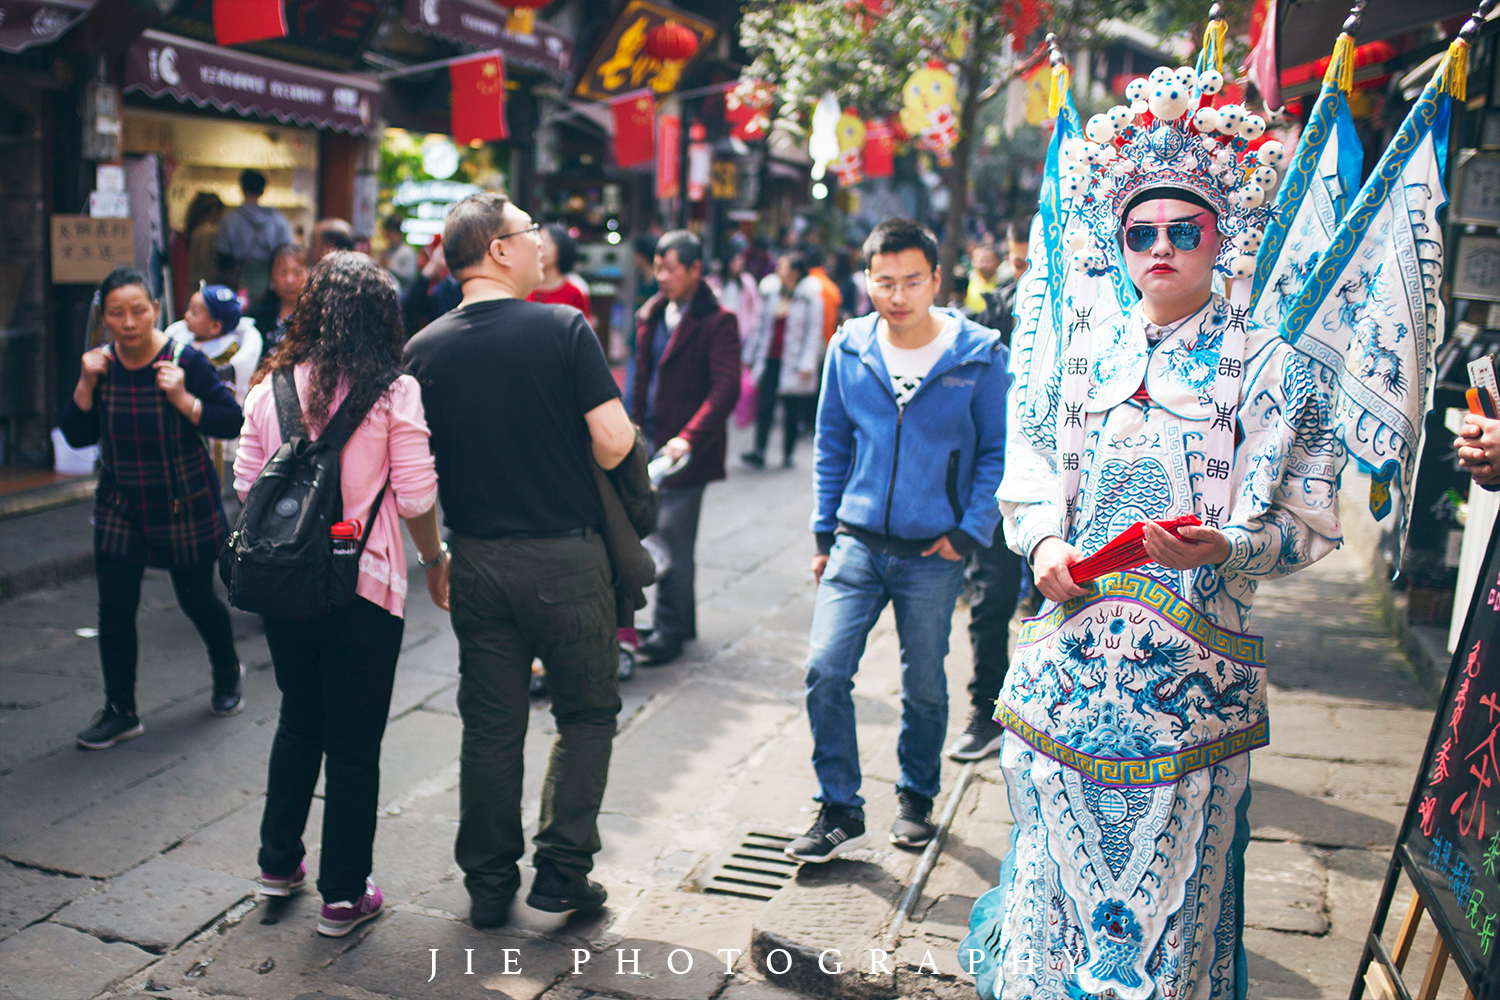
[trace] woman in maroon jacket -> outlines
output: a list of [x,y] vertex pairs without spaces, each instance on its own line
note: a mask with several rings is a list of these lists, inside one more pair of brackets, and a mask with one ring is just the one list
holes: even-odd
[[690,453],[686,468],[662,482],[656,539],[670,559],[658,580],[654,634],[640,647],[639,658],[647,664],[662,664],[678,657],[685,641],[696,637],[693,554],[704,486],[726,477],[727,421],[740,395],[740,340],[736,316],[721,307],[711,288],[702,280],[703,246],[695,234],[681,230],[663,234],[657,245],[653,271],[661,291],[646,303],[636,339],[636,374],[629,410],[654,448],[675,459]]

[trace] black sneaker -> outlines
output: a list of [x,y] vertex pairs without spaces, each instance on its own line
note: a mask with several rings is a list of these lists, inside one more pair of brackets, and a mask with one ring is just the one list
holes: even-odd
[[89,727],[77,734],[78,747],[94,750],[106,749],[126,740],[141,735],[145,730],[134,711],[127,712],[118,709],[108,702],[95,716]]
[[757,469],[764,468],[765,464],[764,454],[754,450],[741,453],[740,457],[742,462],[747,465]]
[[240,712],[243,708],[242,688],[243,666],[237,664],[233,674],[224,678],[215,677],[210,706],[212,714],[216,716],[229,716]]
[[992,719],[992,714],[983,709],[976,709],[964,734],[948,747],[946,753],[949,758],[956,761],[971,761],[981,759],[998,750],[1003,741],[1004,727]]
[[898,815],[891,828],[890,841],[897,846],[911,848],[925,847],[936,834],[936,827],[931,821],[932,799],[905,789],[897,789]]
[[537,864],[536,875],[525,903],[533,909],[556,914],[564,914],[579,910],[591,910],[601,908],[608,898],[607,892],[601,884],[583,877],[570,880],[561,875],[551,864],[544,861]]
[[870,839],[865,827],[862,812],[825,804],[821,807],[817,819],[807,833],[789,843],[783,852],[788,856],[805,862],[822,863],[867,845]]

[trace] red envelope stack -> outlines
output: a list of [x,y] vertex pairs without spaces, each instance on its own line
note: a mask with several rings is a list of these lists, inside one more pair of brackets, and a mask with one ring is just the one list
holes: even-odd
[[[1138,522],[1122,532],[1094,554],[1072,565],[1069,570],[1074,583],[1080,586],[1105,575],[1135,568],[1152,560],[1146,551],[1143,539],[1143,522]],[[1178,528],[1189,525],[1197,526],[1203,523],[1196,515],[1189,514],[1153,523],[1179,538]]]

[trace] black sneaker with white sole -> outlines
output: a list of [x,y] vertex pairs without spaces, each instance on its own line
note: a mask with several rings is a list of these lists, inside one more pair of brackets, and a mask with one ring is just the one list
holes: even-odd
[[525,902],[531,908],[554,914],[569,914],[578,910],[597,910],[604,905],[608,897],[607,891],[601,884],[581,876],[570,879],[561,874],[549,862],[541,861],[536,865],[536,875]]
[[946,752],[949,758],[956,761],[969,761],[981,759],[998,750],[1002,744],[1005,730],[1001,724],[993,720],[992,713],[984,709],[976,709],[965,733],[950,745]]
[[906,789],[897,789],[898,815],[891,828],[890,839],[895,846],[910,848],[926,847],[936,833],[936,827],[931,821],[932,799]]
[[78,747],[93,750],[102,750],[142,734],[144,729],[135,712],[121,709],[107,702],[105,707],[97,713],[89,726],[77,735]]
[[784,851],[787,856],[806,862],[821,863],[866,846],[870,840],[861,810],[850,810],[826,804],[821,807],[817,819],[807,833],[788,844]]

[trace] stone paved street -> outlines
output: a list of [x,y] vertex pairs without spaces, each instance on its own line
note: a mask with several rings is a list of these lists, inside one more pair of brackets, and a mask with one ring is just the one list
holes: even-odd
[[[92,579],[23,595],[0,605],[0,993],[2,1000],[81,1000],[98,996],[297,998],[470,997],[565,1000],[590,996],[746,1000],[786,996],[756,965],[778,941],[799,957],[818,940],[878,948],[917,859],[884,843],[799,878],[770,902],[724,894],[720,865],[753,835],[795,836],[812,820],[814,787],[800,687],[812,598],[806,525],[810,493],[804,448],[801,469],[752,472],[732,463],[731,479],[708,490],[699,545],[699,636],[686,659],[628,681],[601,826],[604,844],[595,874],[611,892],[608,912],[558,928],[523,907],[503,930],[475,931],[451,852],[457,814],[456,645],[444,617],[414,588],[384,754],[375,872],[390,912],[343,940],[317,937],[315,893],[277,902],[255,898],[255,845],[277,698],[259,622],[235,613],[249,708],[226,720],[208,715],[209,671],[196,633],[177,609],[165,574],[149,573],[140,617],[142,737],[103,753],[82,753],[72,739],[102,701],[95,642],[75,632],[96,625]],[[1367,571],[1374,538],[1355,516],[1350,546],[1305,574],[1263,589],[1256,616],[1271,652],[1273,745],[1255,756],[1247,920],[1253,998],[1345,997],[1431,717],[1430,703],[1381,623]],[[972,899],[990,886],[1010,836],[1004,788],[992,758],[974,771],[943,854],[896,942],[890,976],[823,976],[810,986],[828,994],[973,996],[953,957]],[[895,637],[888,614],[873,637],[856,688],[870,825],[879,835],[892,818],[899,694]],[[534,701],[527,741],[526,814],[534,824],[542,769],[554,730],[544,700]],[[961,607],[948,669],[954,733],[967,723],[968,650]],[[309,867],[317,871],[318,804],[308,826]],[[939,975],[914,974],[929,948]],[[869,968],[869,954],[844,954],[845,965]],[[945,793],[960,771],[945,764]]]

